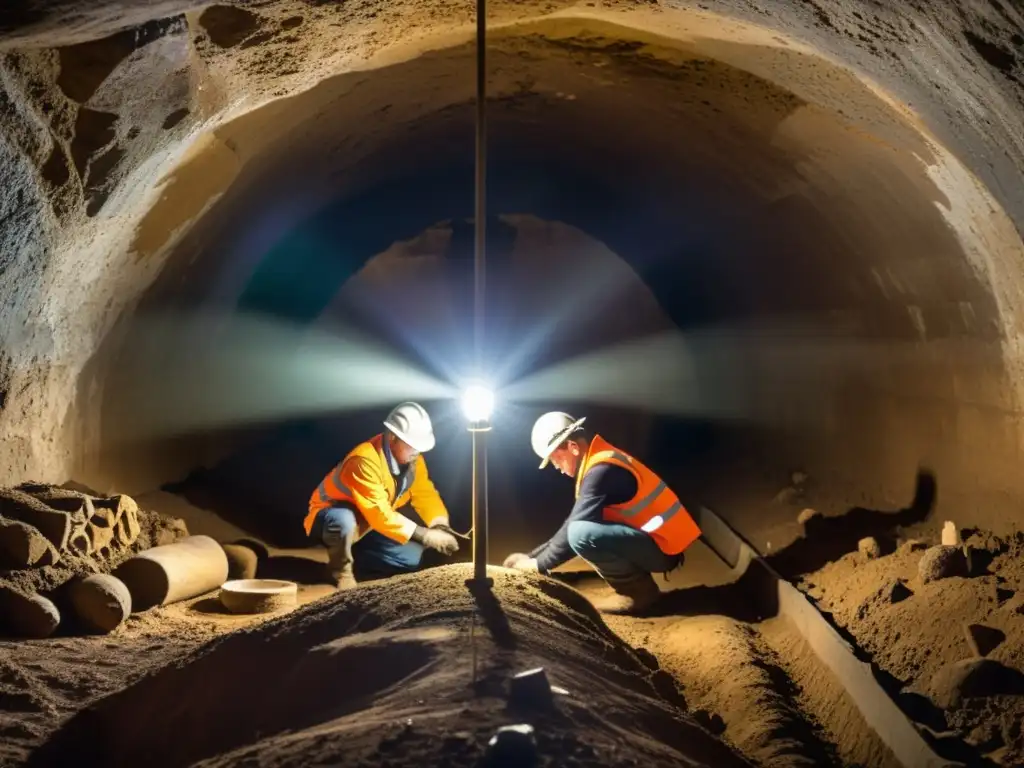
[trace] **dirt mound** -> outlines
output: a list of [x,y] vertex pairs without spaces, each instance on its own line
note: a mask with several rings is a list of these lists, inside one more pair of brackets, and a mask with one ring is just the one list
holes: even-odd
[[955,575],[934,579],[929,568],[920,569],[945,548],[935,546],[923,549],[918,541],[905,541],[893,554],[871,561],[854,552],[806,576],[801,586],[870,656],[874,664],[893,677],[892,685],[908,714],[938,734],[953,729],[971,746],[1005,764],[1024,765],[1024,697],[998,688],[982,690],[972,686],[953,696],[945,684],[960,663],[982,655],[1006,669],[1004,677],[1024,672],[1024,616],[1012,609],[1014,597],[1024,589],[1024,533],[1004,539],[982,532],[973,532],[966,538],[966,565]]
[[[463,582],[470,572],[466,566],[449,566],[341,593],[264,626],[221,638],[76,716],[29,760],[28,765],[143,764],[157,766],[237,764],[259,753],[261,764],[312,764],[328,759],[353,765],[382,764],[406,766],[475,764],[497,727],[520,721],[535,726],[541,765],[744,765],[748,764],[657,692],[654,671],[610,632],[581,595],[554,581],[496,572],[493,598],[472,596]],[[507,682],[512,673],[543,665],[552,683],[568,689],[555,714],[510,711],[506,705]],[[474,688],[470,634],[476,637],[478,677]]]

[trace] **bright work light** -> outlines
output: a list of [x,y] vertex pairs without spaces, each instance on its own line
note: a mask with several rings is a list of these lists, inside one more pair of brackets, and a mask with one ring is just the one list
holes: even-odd
[[462,401],[463,413],[468,421],[476,423],[489,421],[494,407],[494,393],[483,385],[475,384],[466,388],[463,394]]

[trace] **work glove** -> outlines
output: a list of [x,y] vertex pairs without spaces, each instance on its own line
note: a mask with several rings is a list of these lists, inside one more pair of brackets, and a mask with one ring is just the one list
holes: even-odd
[[528,559],[529,555],[522,553],[512,553],[503,561],[503,567],[508,568],[515,568],[517,563],[521,560]]
[[447,556],[453,554],[458,551],[459,547],[458,541],[452,534],[438,528],[427,528],[422,535],[422,544],[427,547]]

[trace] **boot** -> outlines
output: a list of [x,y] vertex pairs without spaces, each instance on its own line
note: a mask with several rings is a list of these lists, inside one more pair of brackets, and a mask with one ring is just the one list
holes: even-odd
[[617,594],[602,598],[593,601],[595,608],[600,612],[608,614],[638,614],[649,608],[661,598],[661,592],[650,573],[643,573],[623,578],[605,578],[607,582]]
[[339,590],[348,590],[358,585],[354,573],[354,559],[352,551],[355,536],[354,531],[337,544],[328,548],[328,569],[332,583]]
[[348,567],[339,572],[333,571],[331,573],[332,579],[337,590],[346,590],[351,589],[357,586],[357,581],[353,572],[352,566],[350,563]]

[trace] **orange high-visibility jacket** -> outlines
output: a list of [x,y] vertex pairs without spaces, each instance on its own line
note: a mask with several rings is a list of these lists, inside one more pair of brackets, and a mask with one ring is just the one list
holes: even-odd
[[409,501],[427,526],[437,523],[448,524],[448,512],[429,475],[422,454],[408,470],[412,475],[404,493],[396,499],[396,481],[389,468],[384,452],[383,435],[379,434],[369,440],[356,446],[323,480],[311,495],[304,523],[306,533],[310,536],[316,515],[324,508],[346,503],[352,504],[357,509],[357,538],[361,538],[371,528],[400,543],[408,543],[418,524],[396,511]]
[[636,495],[626,503],[607,506],[603,512],[604,520],[624,524],[648,533],[655,541],[662,552],[669,555],[680,554],[701,536],[701,532],[696,522],[683,506],[674,492],[652,471],[636,459],[613,446],[599,436],[595,435],[577,473],[576,492],[577,497],[583,479],[589,470],[600,463],[609,463],[627,469],[636,477],[638,487]]

